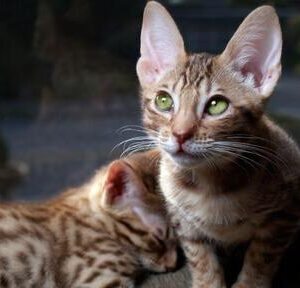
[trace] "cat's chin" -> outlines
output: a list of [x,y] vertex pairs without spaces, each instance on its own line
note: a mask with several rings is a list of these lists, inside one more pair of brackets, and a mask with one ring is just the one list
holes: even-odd
[[201,156],[192,155],[187,153],[175,153],[173,154],[167,153],[168,157],[177,165],[179,166],[192,168],[201,166],[206,165],[207,161],[206,162],[205,157]]

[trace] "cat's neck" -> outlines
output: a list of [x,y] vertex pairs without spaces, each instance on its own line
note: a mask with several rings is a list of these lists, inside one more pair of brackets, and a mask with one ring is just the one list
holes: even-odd
[[255,179],[260,175],[253,167],[237,159],[234,161],[222,162],[215,165],[212,165],[208,162],[192,167],[185,167],[177,164],[166,155],[162,155],[161,169],[164,169],[178,187],[194,191],[200,188],[209,193],[222,194],[226,191],[234,192],[238,190],[251,182],[255,182]]
[[[65,204],[70,206],[76,209],[76,216],[87,222],[95,228],[100,230],[107,235],[107,237],[130,250],[130,246],[126,238],[120,238],[120,231],[124,231],[124,224],[126,227],[126,217],[124,218],[114,211],[102,206],[103,184],[105,170],[99,170],[96,174],[89,182],[78,188],[69,190],[61,196],[61,200]],[[132,220],[131,226],[134,227],[134,220]]]
[[95,226],[99,226],[99,229],[104,230],[110,235],[114,235],[113,230],[115,226],[115,219],[112,214],[107,212],[101,205],[102,187],[103,174],[100,170],[91,180],[80,187],[74,188],[68,190],[60,196],[55,199],[50,205],[56,205],[60,206],[63,205],[71,207],[76,213],[76,217],[87,221],[91,224]]

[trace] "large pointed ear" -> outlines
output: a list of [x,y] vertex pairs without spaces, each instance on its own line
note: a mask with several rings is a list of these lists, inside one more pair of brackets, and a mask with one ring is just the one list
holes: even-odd
[[242,23],[228,44],[225,50],[221,56],[223,63],[230,66],[237,72],[243,82],[253,88],[257,94],[264,98],[268,97],[272,92],[281,74],[281,62],[282,38],[279,20],[273,7],[269,6],[262,6],[253,11]]
[[183,39],[173,19],[164,7],[155,1],[151,1],[147,3],[144,13],[141,36],[141,49],[140,47],[141,56],[138,61],[137,66],[137,73],[142,86],[146,86],[156,82],[167,72],[174,68],[178,62],[185,60],[185,52]]
[[157,205],[156,201],[153,201],[154,193],[147,190],[147,189],[139,175],[123,160],[116,160],[109,167],[107,173],[102,200],[102,206],[116,212],[128,211],[128,209],[138,217],[148,230],[155,234],[159,237],[163,237],[166,225],[165,215],[160,211],[161,207]]

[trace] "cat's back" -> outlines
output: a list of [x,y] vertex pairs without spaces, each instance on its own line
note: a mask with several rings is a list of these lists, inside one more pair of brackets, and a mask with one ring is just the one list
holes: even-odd
[[47,287],[52,288],[56,287],[53,270],[54,265],[53,261],[52,248],[51,237],[47,228],[39,223],[46,220],[47,209],[42,207],[27,205],[6,205],[2,204],[0,207],[0,287],[10,287],[14,288],[21,287],[33,287],[33,285],[39,285],[36,287]]
[[266,117],[264,120],[264,122],[268,130],[269,138],[275,150],[274,153],[275,157],[271,160],[277,163],[276,168],[272,174],[272,178],[269,186],[273,186],[273,190],[275,190],[277,196],[280,196],[282,199],[282,203],[286,202],[286,209],[291,212],[299,214],[300,200],[300,151],[299,147],[297,143],[293,138],[288,135],[289,134],[273,121]]
[[[45,287],[49,288],[72,287],[71,283],[75,282],[90,272],[88,268],[88,263],[99,252],[94,245],[101,240],[105,240],[111,244],[117,246],[117,244],[112,242],[106,234],[102,226],[89,214],[84,200],[81,196],[80,189],[70,190],[48,202],[37,204],[0,204],[0,287]],[[82,270],[79,274],[77,266],[87,267],[86,273]]]
[[[33,239],[39,239],[40,241],[46,237],[45,232],[49,223],[51,218],[51,214],[52,210],[46,205],[17,204],[5,204],[1,203],[0,206],[0,241],[7,243],[7,242],[12,241],[16,241],[20,238],[24,239],[24,237],[30,237]],[[49,236],[47,240],[49,241]]]
[[268,130],[269,140],[273,146],[274,144],[276,156],[279,158],[276,160],[280,161],[281,167],[281,171],[283,175],[291,175],[291,174],[295,176],[300,177],[300,151],[299,147],[297,143],[291,136],[272,120],[269,118],[265,117],[263,120]]

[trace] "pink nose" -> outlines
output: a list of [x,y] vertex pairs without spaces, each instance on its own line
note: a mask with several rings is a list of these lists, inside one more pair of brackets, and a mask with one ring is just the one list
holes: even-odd
[[173,131],[173,135],[175,136],[177,140],[180,145],[184,144],[184,142],[193,137],[195,132],[195,126],[194,126],[185,130],[179,131]]

